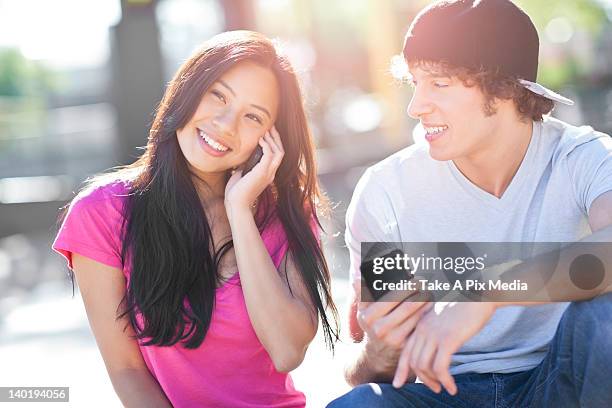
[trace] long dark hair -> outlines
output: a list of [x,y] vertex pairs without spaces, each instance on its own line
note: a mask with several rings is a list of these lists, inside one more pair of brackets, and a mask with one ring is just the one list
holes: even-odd
[[272,185],[260,196],[256,221],[261,232],[273,218],[278,218],[286,233],[289,250],[322,323],[326,343],[331,349],[338,338],[337,311],[331,296],[330,273],[319,243],[310,226],[312,219],[321,227],[315,211],[325,200],[317,186],[314,150],[296,75],[287,59],[278,53],[273,43],[261,34],[247,31],[235,31],[217,35],[207,42],[183,64],[168,85],[153,122],[144,154],[133,164],[111,173],[110,177],[131,178],[129,196],[125,199],[122,250],[123,265],[131,265],[130,280],[117,318],[127,316],[139,340],[145,345],[170,346],[182,341],[186,348],[196,348],[203,342],[210,324],[215,300],[215,290],[220,279],[218,269],[221,258],[232,246],[231,240],[214,249],[211,230],[187,164],[178,144],[176,131],[186,125],[195,112],[202,96],[221,75],[237,63],[249,61],[270,69],[278,81],[280,92],[280,107],[275,125],[281,136],[285,154]]

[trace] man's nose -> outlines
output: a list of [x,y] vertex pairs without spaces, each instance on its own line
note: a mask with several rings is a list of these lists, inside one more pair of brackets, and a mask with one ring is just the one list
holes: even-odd
[[416,87],[415,87],[413,95],[407,109],[407,112],[410,117],[414,119],[418,119],[422,116],[431,113],[433,109],[433,105],[429,98],[425,95],[423,91]]

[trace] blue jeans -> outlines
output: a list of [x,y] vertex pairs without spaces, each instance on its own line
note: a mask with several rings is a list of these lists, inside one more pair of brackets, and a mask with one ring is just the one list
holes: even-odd
[[563,315],[546,356],[542,362],[532,370],[508,374],[486,374],[468,373],[455,376],[458,392],[454,397],[444,391],[438,395],[422,384],[411,383],[397,390],[390,384],[362,384],[343,396],[331,402],[327,408],[343,408],[448,407],[555,407],[612,407],[612,294],[607,294],[591,300],[571,303]]

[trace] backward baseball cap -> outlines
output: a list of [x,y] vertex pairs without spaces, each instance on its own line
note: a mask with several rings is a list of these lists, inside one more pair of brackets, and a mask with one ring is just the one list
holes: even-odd
[[497,70],[500,74],[517,78],[520,84],[533,93],[563,104],[573,105],[573,101],[551,90],[536,82],[539,56],[539,37],[531,18],[510,0],[443,0],[431,4],[422,10],[414,19],[406,35],[403,50],[404,59],[408,62],[422,60],[437,62],[443,61],[456,66],[477,69],[483,68]]

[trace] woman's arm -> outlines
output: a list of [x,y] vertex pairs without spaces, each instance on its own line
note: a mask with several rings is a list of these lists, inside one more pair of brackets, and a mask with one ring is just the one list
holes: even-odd
[[73,253],[73,268],[82,296],[87,313],[88,319],[114,388],[125,407],[172,407],[159,385],[150,373],[143,359],[137,343],[132,337],[134,333],[127,318],[116,319],[119,305],[125,294],[125,278],[121,270],[100,263],[83,256]]
[[[277,370],[283,372],[288,372],[296,368],[303,360],[305,353],[317,330],[317,313],[309,298],[308,291],[301,281],[298,270],[289,254],[286,263],[286,267],[279,272],[274,265],[262,240],[250,209],[246,208],[233,208],[230,222],[235,252],[243,291],[250,320],[259,339],[269,354]],[[285,272],[292,292],[283,277]]]
[[245,300],[250,320],[258,337],[270,356],[278,372],[287,372],[296,368],[303,360],[307,347],[316,334],[318,318],[316,310],[310,299],[307,289],[301,282],[298,270],[289,253],[286,264],[280,272],[275,267],[263,242],[251,211],[251,205],[256,199],[273,181],[284,154],[280,136],[274,127],[258,141],[264,153],[259,163],[243,177],[241,172],[236,172],[227,183],[225,194],[225,206],[232,233],[232,237]]

